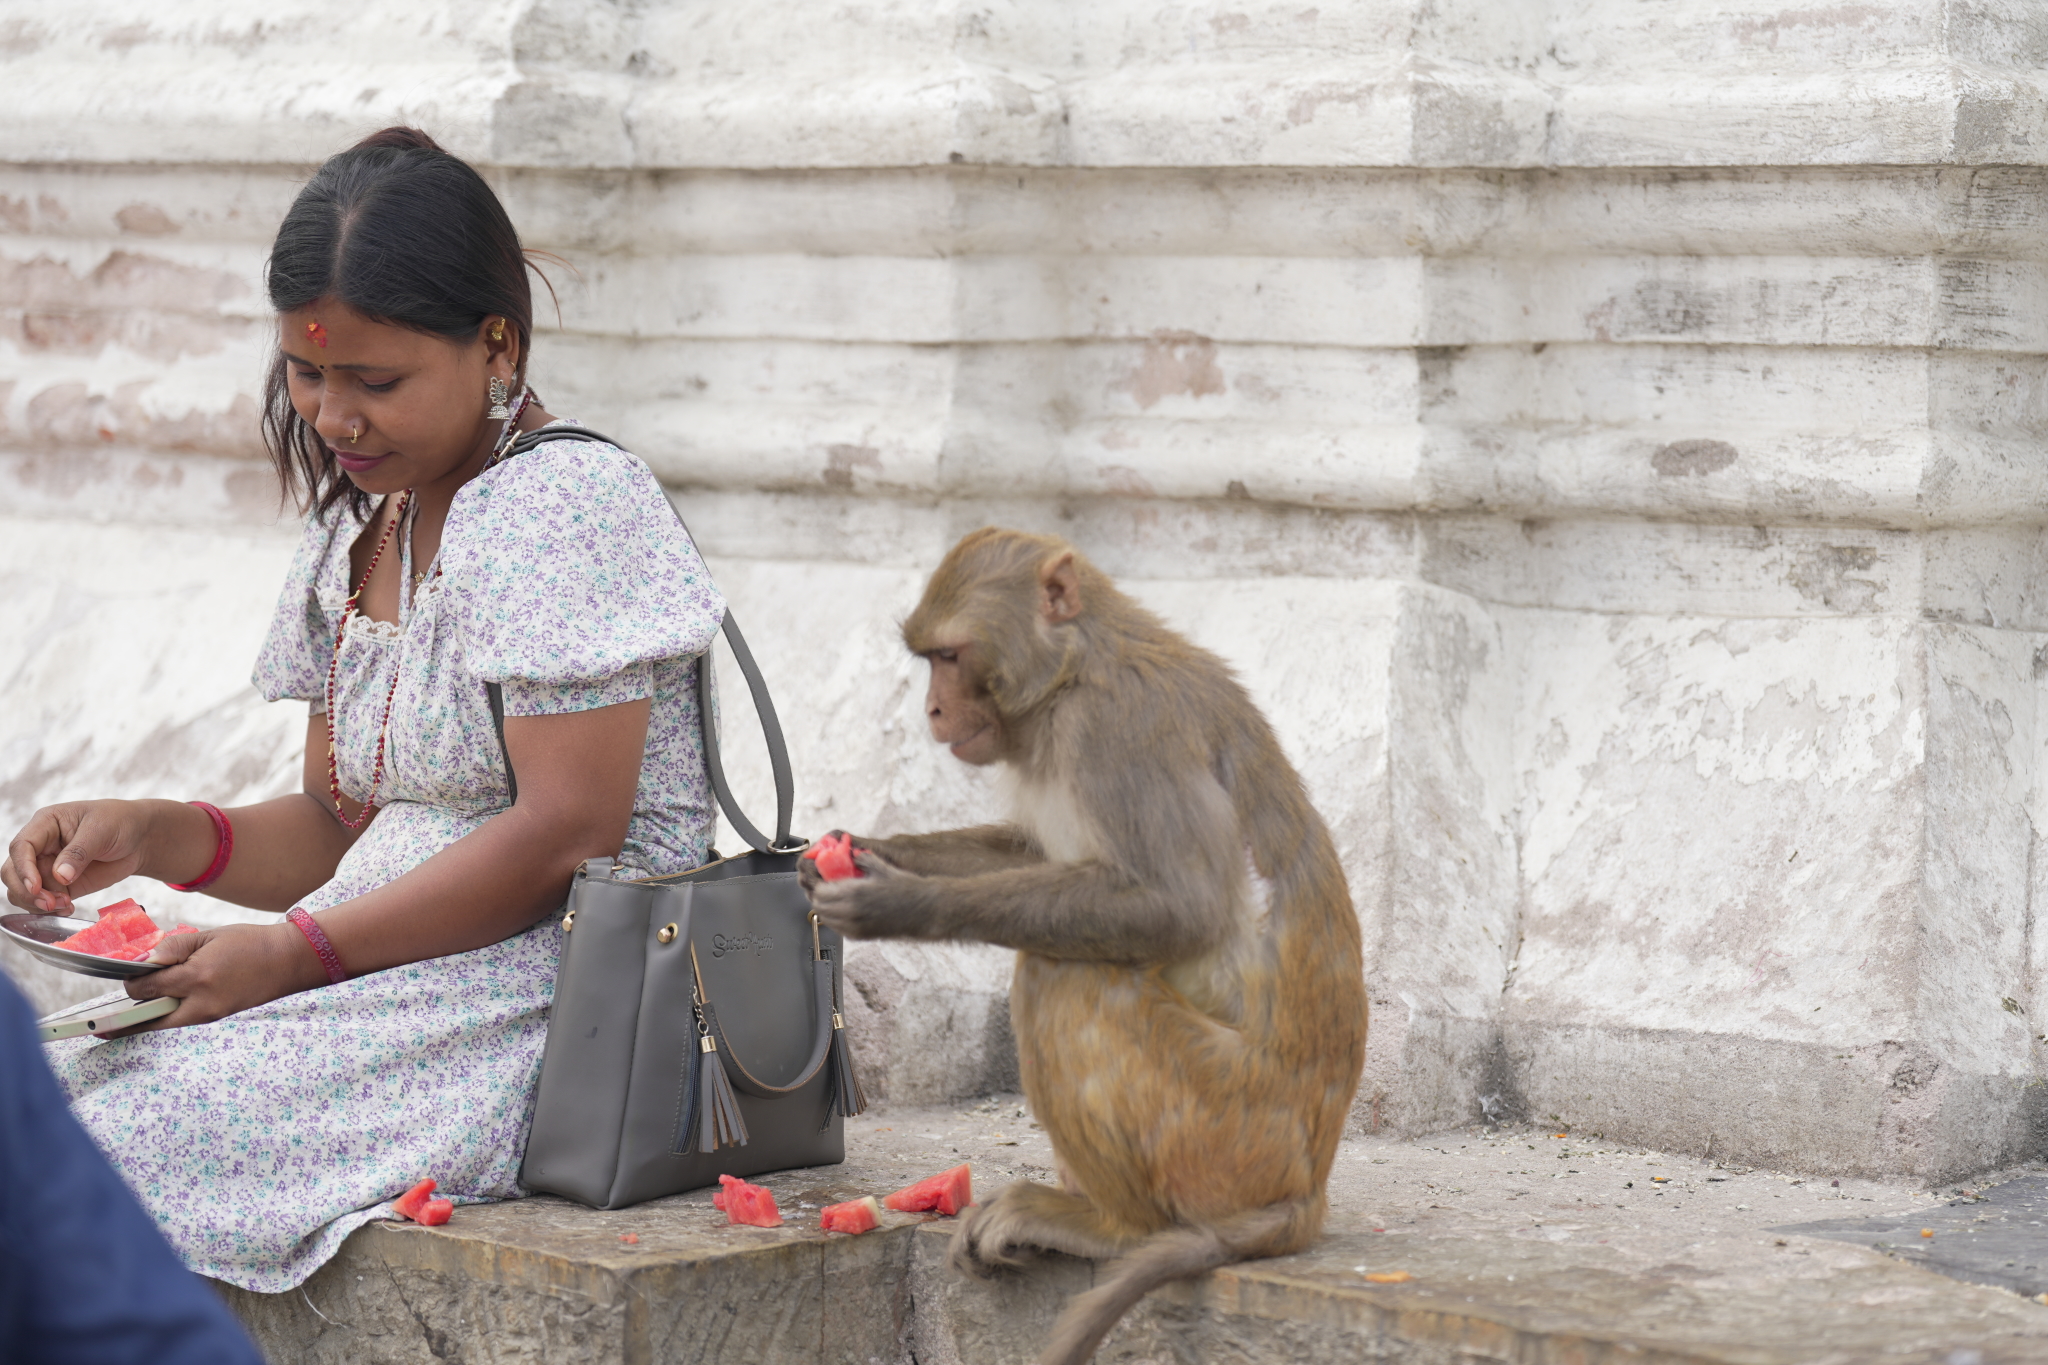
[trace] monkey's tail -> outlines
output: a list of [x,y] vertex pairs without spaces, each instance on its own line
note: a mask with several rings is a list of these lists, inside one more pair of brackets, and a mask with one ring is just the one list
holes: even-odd
[[1238,1261],[1284,1254],[1307,1245],[1320,1229],[1326,1206],[1320,1194],[1273,1204],[1206,1225],[1180,1225],[1155,1233],[1107,1266],[1103,1282],[1070,1302],[1055,1324],[1050,1341],[1039,1358],[1039,1365],[1086,1365],[1114,1325],[1151,1290],[1172,1281],[1191,1278]]

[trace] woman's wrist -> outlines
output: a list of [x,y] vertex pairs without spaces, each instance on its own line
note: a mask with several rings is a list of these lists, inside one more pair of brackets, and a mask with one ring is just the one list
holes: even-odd
[[313,946],[296,924],[286,921],[269,927],[267,931],[274,937],[282,966],[282,982],[287,988],[285,993],[297,993],[327,986],[331,983],[326,968]]
[[205,875],[219,847],[218,831],[206,812],[188,803],[168,799],[152,798],[130,803],[139,808],[143,826],[140,843],[142,855],[137,873],[171,885],[188,884]]
[[325,984],[339,984],[348,979],[351,974],[319,923],[304,908],[296,906],[286,913],[287,923],[302,936],[321,965]]
[[186,803],[207,816],[215,832],[216,844],[212,858],[200,875],[185,882],[167,882],[171,889],[183,892],[196,892],[209,887],[223,875],[234,853],[235,842],[233,826],[225,813],[210,803],[199,801]]

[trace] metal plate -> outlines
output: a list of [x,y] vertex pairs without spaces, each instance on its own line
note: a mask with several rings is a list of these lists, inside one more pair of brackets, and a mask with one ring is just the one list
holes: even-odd
[[171,1013],[181,1002],[178,998],[162,997],[146,1001],[134,1001],[123,993],[113,993],[37,1020],[40,1041],[50,1042],[72,1037],[110,1032],[149,1021]]
[[10,942],[53,966],[86,976],[117,980],[131,979],[159,970],[164,964],[120,961],[51,946],[57,942],[90,927],[95,921],[51,915],[17,913],[0,917],[0,935]]

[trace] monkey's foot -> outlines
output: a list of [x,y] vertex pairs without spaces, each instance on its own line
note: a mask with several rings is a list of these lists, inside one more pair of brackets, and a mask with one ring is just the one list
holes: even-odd
[[950,1245],[949,1260],[954,1269],[973,1278],[988,1280],[1002,1270],[1017,1268],[1033,1258],[1040,1249],[1007,1236],[1002,1225],[1007,1221],[996,1214],[996,1204],[970,1206],[964,1210]]
[[1084,1196],[1020,1181],[1002,1190],[990,1203],[974,1205],[965,1210],[951,1244],[950,1261],[957,1270],[983,1280],[1001,1270],[1018,1267],[1044,1251],[1055,1251],[1091,1259],[1104,1259],[1121,1253],[1131,1240],[1113,1228]]

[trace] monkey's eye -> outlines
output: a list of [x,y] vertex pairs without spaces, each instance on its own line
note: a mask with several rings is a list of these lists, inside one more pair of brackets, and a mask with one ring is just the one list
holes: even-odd
[[959,651],[954,648],[942,648],[932,651],[933,657],[937,660],[951,664],[957,662]]

